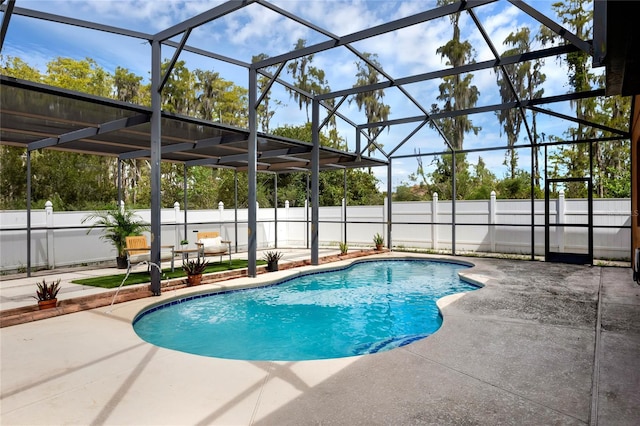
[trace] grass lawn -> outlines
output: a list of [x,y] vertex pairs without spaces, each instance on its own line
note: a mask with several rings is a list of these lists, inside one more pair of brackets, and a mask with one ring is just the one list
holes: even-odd
[[[78,284],[86,285],[104,288],[116,288],[121,284],[127,273],[120,274],[83,279],[73,280],[72,282]],[[248,268],[248,260],[233,259],[230,266],[228,261],[210,263],[204,273],[209,273],[225,271],[244,268]],[[150,282],[150,275],[146,270],[141,272],[136,272],[130,273],[124,284],[125,286]],[[187,276],[180,266],[176,266],[175,271],[172,273],[170,268],[163,269],[161,279],[163,280]],[[267,262],[258,259],[257,265],[263,265]]]

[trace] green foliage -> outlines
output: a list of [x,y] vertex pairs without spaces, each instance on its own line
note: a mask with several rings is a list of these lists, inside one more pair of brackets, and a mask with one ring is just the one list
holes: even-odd
[[631,195],[631,184],[630,167],[625,167],[620,175],[621,171],[613,167],[609,167],[606,172],[606,176],[603,182],[603,188],[605,193],[608,198],[629,198]]
[[[269,77],[259,74],[257,80],[258,92],[260,96],[264,95],[262,101],[258,107],[257,110],[258,121],[263,132],[268,133],[271,119],[275,113],[275,109],[272,109],[272,101],[270,93],[271,92],[263,93],[269,85],[271,81]],[[268,59],[268,55],[264,53],[261,53],[252,57],[252,63],[254,63]],[[265,68],[264,71],[273,73],[277,69],[276,65]],[[278,100],[273,100],[273,103],[276,108],[284,104]]]
[[[531,177],[530,173],[518,170],[513,178],[507,176],[501,181],[497,183],[496,190],[497,198],[506,199],[529,199],[531,196]],[[536,195],[538,196],[542,195],[542,191],[538,190]]]
[[32,199],[44,202],[48,200],[55,201],[56,210],[79,210],[89,208],[93,205],[105,205],[113,202],[116,198],[116,188],[114,184],[114,179],[116,163],[115,159],[89,155],[50,150],[44,150],[40,152],[32,152]]
[[384,244],[384,239],[382,235],[380,233],[376,233],[373,238],[373,241],[376,246],[379,246]]
[[82,221],[82,224],[90,220],[95,220],[86,233],[88,234],[95,228],[99,228],[103,229],[103,233],[100,238],[110,242],[114,245],[119,257],[126,256],[126,236],[140,235],[144,231],[148,230],[148,225],[141,220],[136,218],[135,213],[128,209],[121,210],[119,209],[113,209],[105,212],[98,212],[85,216]]
[[267,251],[263,254],[263,258],[266,262],[270,263],[274,263],[277,262],[282,258],[283,254],[282,252],[276,251]]
[[39,301],[43,301],[56,299],[58,293],[60,289],[61,278],[54,282],[48,283],[44,278],[41,282],[36,283],[37,287],[36,294],[35,298]]
[[[367,123],[375,123],[388,120],[390,112],[390,106],[383,103],[384,93],[383,89],[356,93],[355,100],[360,112],[363,108],[367,119]],[[356,63],[358,71],[356,75],[357,80],[353,87],[365,86],[377,83],[381,73],[382,68],[377,59],[377,55],[365,52],[363,55],[369,62],[360,61]],[[369,127],[367,131],[369,141],[373,141],[380,131],[379,127]],[[369,144],[367,150],[370,156],[377,148],[375,144]],[[378,146],[382,147],[381,142],[375,142]]]
[[427,185],[422,184],[420,185],[409,186],[407,185],[400,185],[396,187],[396,191],[393,195],[393,201],[419,201],[428,200],[430,196]]
[[209,265],[209,263],[204,258],[202,259],[198,258],[197,260],[187,260],[182,263],[182,268],[187,275],[198,275],[203,274]]
[[0,209],[9,209],[26,208],[26,178],[26,154],[24,149],[10,146],[2,145],[0,149]]
[[110,74],[97,64],[95,60],[88,58],[81,60],[76,60],[69,58],[58,57],[47,64],[47,74],[44,78],[44,83],[54,86],[73,90],[98,96],[107,97],[111,95],[113,84],[113,78]]
[[[545,75],[540,72],[543,60],[537,60],[507,65],[502,68],[503,72],[497,73],[497,82],[499,86],[502,100],[505,103],[523,99],[536,99],[542,97],[544,89],[537,89],[546,79]],[[502,126],[502,130],[507,138],[508,146],[512,147],[516,144],[524,118],[520,110],[514,108],[495,111]],[[530,51],[532,42],[529,29],[525,27],[511,33],[504,39],[504,44],[513,47],[504,52],[502,56],[509,56],[518,55]],[[518,154],[516,150],[511,149],[506,152],[504,165],[508,166],[510,173],[509,177],[514,180],[518,164]],[[533,142],[537,142],[536,125],[536,111],[531,111],[531,130]],[[536,177],[539,175],[537,160],[534,165]]]
[[[382,196],[377,188],[377,179],[372,175],[362,170],[347,170],[347,203],[353,205],[382,204]],[[344,194],[344,171],[322,171],[319,176],[320,196],[320,206],[331,206],[340,205]],[[306,184],[306,177],[304,173],[293,173],[279,176],[278,194],[280,200],[289,200],[291,206],[302,206],[307,195]],[[307,142],[311,142],[311,122],[300,126],[284,126],[273,130],[273,134]],[[331,137],[331,133],[320,133],[320,145],[330,147],[337,148],[341,141]]]
[[43,77],[37,69],[32,67],[22,60],[21,58],[8,56],[4,57],[0,54],[0,73],[3,75],[30,81],[38,83],[42,83]]
[[348,251],[348,246],[346,242],[340,242],[339,245],[340,250],[341,254],[346,254]]
[[127,69],[117,66],[114,75],[115,99],[126,102],[143,105],[150,105],[150,95],[147,90],[143,87],[142,82],[143,78],[132,73]]
[[[451,111],[467,109],[475,106],[480,93],[476,86],[472,84],[473,74],[457,75],[443,77],[443,81],[439,86],[440,93],[436,99],[444,102],[444,106],[440,109],[435,104],[433,110]],[[459,13],[449,15],[453,30],[452,39],[436,50],[442,59],[447,59],[446,64],[456,67],[475,62],[475,53],[470,43],[460,39]],[[480,127],[474,126],[468,116],[441,119],[441,128],[444,134],[454,149],[463,149],[464,134],[471,131],[477,135]],[[437,4],[441,6],[455,2],[455,0],[438,0]],[[465,169],[461,162],[457,167],[457,172]]]

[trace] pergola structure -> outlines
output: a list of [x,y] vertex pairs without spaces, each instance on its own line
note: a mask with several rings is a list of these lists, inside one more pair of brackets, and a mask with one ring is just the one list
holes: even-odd
[[[638,102],[634,103],[634,121],[628,128],[615,129],[587,118],[571,116],[555,111],[554,104],[615,94],[630,95],[640,94],[637,58],[638,37],[632,30],[632,18],[638,15],[638,4],[623,2],[594,2],[594,40],[583,40],[524,1],[508,0],[509,4],[558,35],[565,43],[552,47],[540,47],[517,55],[501,56],[476,12],[497,0],[462,1],[432,8],[356,32],[340,36],[264,0],[232,0],[155,34],[149,34],[18,7],[15,0],[1,1],[2,18],[0,48],[4,45],[12,16],[20,16],[90,29],[147,41],[151,47],[151,108],[94,97],[6,77],[0,77],[2,110],[0,143],[26,148],[28,161],[30,151],[44,148],[116,156],[120,159],[147,158],[151,164],[151,260],[157,264],[160,260],[160,161],[167,161],[248,171],[248,276],[256,276],[256,175],[258,171],[288,172],[305,169],[311,173],[311,264],[318,264],[319,172],[324,169],[387,166],[387,195],[392,193],[392,161],[407,157],[398,151],[425,126],[432,126],[446,149],[417,153],[413,155],[451,155],[459,153],[488,151],[508,148],[505,142],[489,143],[481,149],[463,150],[455,147],[440,128],[439,120],[511,109],[520,111],[529,141],[517,147],[527,149],[567,144],[633,139],[633,205],[638,207]],[[412,90],[412,84],[437,80],[444,77],[488,70],[508,76],[505,66],[539,59],[559,57],[574,52],[584,52],[591,56],[594,66],[607,66],[607,88],[560,94],[534,99],[522,99],[514,92],[514,101],[448,111],[433,112],[429,107],[434,99],[422,100]],[[460,13],[467,14],[493,55],[490,59],[398,78],[389,74],[354,47],[356,43],[441,19]],[[169,114],[161,110],[163,89],[181,53],[186,51],[245,68],[248,75],[248,129],[240,129],[190,117]],[[188,45],[189,37],[194,29],[249,7],[260,8],[292,21],[322,37],[325,41],[252,63]],[[376,69],[383,80],[376,83],[313,96],[285,80],[281,75],[288,61],[334,49],[347,49],[357,59]],[[257,132],[257,111],[268,90],[276,83],[312,100],[312,144]],[[351,96],[381,89],[397,91],[420,113],[372,123],[356,123],[339,108]],[[612,136],[575,141],[541,141],[531,130],[528,115],[532,112],[605,131]],[[319,134],[334,115],[353,127],[356,137],[355,149],[345,152],[320,146]],[[376,140],[384,128],[392,130],[400,125],[410,125],[414,128],[395,145],[382,147]],[[163,45],[173,49],[174,53],[164,74],[161,67]],[[151,276],[153,294],[160,294],[160,272],[152,267]],[[455,255],[455,206],[456,180],[453,166],[452,192],[453,196],[453,251]],[[633,218],[632,250],[639,246],[638,215]],[[258,89],[258,77],[267,77],[270,82],[261,94]],[[392,223],[387,223],[387,244],[392,245]],[[366,155],[372,145],[383,158],[376,158]],[[378,128],[377,136],[369,137],[368,128]],[[532,258],[535,224],[531,219]],[[532,172],[532,205],[534,201]]]

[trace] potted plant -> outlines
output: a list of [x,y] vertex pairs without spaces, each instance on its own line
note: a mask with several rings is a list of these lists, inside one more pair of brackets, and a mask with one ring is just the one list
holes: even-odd
[[271,272],[277,271],[279,270],[278,265],[278,261],[282,258],[283,254],[281,252],[275,251],[266,251],[263,257],[266,262],[267,260],[267,270]]
[[56,307],[57,303],[57,295],[60,289],[60,279],[54,282],[49,283],[48,284],[44,278],[41,283],[39,281],[37,284],[36,296],[34,296],[38,301],[39,309],[47,309]]
[[340,254],[343,255],[347,254],[348,250],[348,246],[346,242],[340,242],[339,244],[340,250]]
[[117,254],[117,267],[121,269],[127,268],[126,245],[126,237],[133,235],[141,235],[143,231],[148,230],[148,225],[136,216],[134,212],[128,209],[114,209],[104,212],[98,212],[89,215],[82,219],[82,224],[89,220],[96,219],[96,220],[86,233],[88,234],[95,228],[104,228],[103,234],[100,238],[111,242],[115,247]]
[[189,243],[188,239],[182,239],[180,242],[181,247],[184,249],[186,249]]
[[199,258],[196,260],[187,260],[183,262],[182,268],[187,274],[188,285],[192,286],[199,285],[202,279],[202,275],[208,266],[210,264],[203,259],[201,261]]
[[376,233],[373,238],[373,241],[376,247],[376,250],[381,250],[383,246],[384,242],[384,239],[381,234],[377,233]]

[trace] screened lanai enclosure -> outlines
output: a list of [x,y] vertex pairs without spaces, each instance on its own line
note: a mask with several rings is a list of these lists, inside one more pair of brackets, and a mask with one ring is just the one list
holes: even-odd
[[[343,171],[345,199],[347,191],[346,169],[364,169],[375,175],[387,200],[373,219],[346,212],[339,219],[344,224],[338,239],[347,241],[361,229],[381,231],[389,248],[412,247],[456,254],[472,251],[518,253],[551,261],[591,264],[595,248],[604,251],[619,240],[624,254],[608,256],[634,260],[638,243],[638,108],[632,97],[640,93],[637,31],[632,31],[632,18],[640,15],[636,2],[570,1],[554,9],[547,1],[409,1],[394,9],[392,2],[369,2],[376,17],[358,16],[350,2],[270,2],[266,0],[215,2],[205,10],[182,9],[183,21],[168,23],[158,31],[142,31],[143,24],[119,28],[112,12],[89,14],[83,9],[64,8],[65,14],[39,3],[10,0],[2,2],[1,48],[4,57],[35,49],[37,40],[24,45],[26,32],[38,33],[44,46],[49,35],[67,34],[99,59],[114,49],[144,68],[150,77],[150,104],[140,105],[58,88],[17,75],[0,75],[2,116],[0,143],[25,149],[27,192],[27,266],[31,258],[31,154],[46,149],[115,157],[120,161],[142,158],[151,164],[150,226],[152,262],[160,263],[161,231],[161,162],[235,170],[248,175],[246,245],[249,276],[256,276],[258,240],[257,173],[304,173],[309,179],[308,245],[312,264],[317,264],[323,230],[336,225],[321,215],[320,176],[328,171]],[[245,127],[163,109],[168,82],[181,78],[174,72],[181,61],[226,73],[247,90]],[[312,127],[310,142],[273,135],[264,124],[265,114],[285,126],[306,122]],[[344,144],[339,148],[321,145],[322,135],[335,130]],[[160,293],[160,272],[152,268],[152,291]],[[54,55],[67,55],[62,45]],[[506,176],[498,186],[495,175]]]

